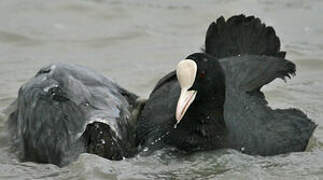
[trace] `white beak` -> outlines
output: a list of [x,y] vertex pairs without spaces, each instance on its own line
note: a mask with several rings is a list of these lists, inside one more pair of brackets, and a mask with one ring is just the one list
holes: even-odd
[[181,92],[177,105],[176,113],[176,117],[177,123],[176,121],[175,128],[177,125],[181,120],[185,114],[185,113],[193,101],[194,101],[197,91],[193,90],[189,90],[187,89],[191,88],[194,83],[196,76],[197,69],[197,65],[193,60],[187,59],[179,62],[176,69],[177,77],[178,80],[181,88]]

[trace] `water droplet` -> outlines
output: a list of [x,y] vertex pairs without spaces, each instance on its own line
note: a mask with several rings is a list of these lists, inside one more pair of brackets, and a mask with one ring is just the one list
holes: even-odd
[[241,147],[241,148],[242,153],[245,149],[245,147]]
[[101,139],[101,143],[104,144],[106,143],[104,139]]

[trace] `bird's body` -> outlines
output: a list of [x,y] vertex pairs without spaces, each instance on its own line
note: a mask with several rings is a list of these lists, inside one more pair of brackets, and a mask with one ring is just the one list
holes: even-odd
[[[285,59],[285,52],[281,52],[279,39],[271,27],[266,27],[258,18],[241,16],[232,16],[226,23],[223,17],[219,18],[216,23],[211,24],[207,33],[204,52],[190,55],[185,59],[193,59],[197,65],[197,76],[206,76],[197,80],[191,89],[196,91],[197,96],[203,97],[194,100],[179,123],[176,114],[176,108],[179,97],[182,92],[180,85],[176,77],[175,71],[171,72],[160,80],[152,92],[139,118],[137,126],[137,144],[154,149],[170,145],[186,151],[195,151],[225,148],[232,148],[249,154],[270,155],[298,151],[304,151],[310,137],[316,126],[304,113],[296,109],[281,109],[273,110],[268,106],[264,95],[261,91],[261,87],[277,78],[285,78],[295,74],[295,64]],[[217,68],[207,67],[215,61],[219,62]],[[208,81],[202,81],[215,73],[218,74]],[[225,84],[219,83],[223,81],[221,71],[225,78]],[[177,124],[175,129],[173,124]]]
[[226,148],[233,148],[249,154],[270,155],[304,150],[316,126],[304,113],[296,109],[281,109],[273,110],[268,106],[264,95],[261,91],[261,87],[277,78],[285,78],[295,74],[295,64],[285,59],[285,52],[280,51],[280,42],[272,27],[266,27],[258,18],[241,16],[232,16],[227,22],[222,17],[210,25],[206,38],[204,51],[200,53],[194,53],[180,63],[175,71],[169,73],[158,82],[145,104],[134,94],[130,93],[102,75],[81,66],[62,64],[54,64],[43,68],[31,79],[20,88],[18,97],[11,107],[8,122],[8,127],[15,146],[20,154],[22,160],[50,163],[61,166],[67,164],[84,152],[93,153],[109,159],[116,160],[134,156],[137,152],[137,146],[148,147],[153,150],[169,145],[185,151],[196,151]]
[[295,65],[289,61],[280,58],[263,56],[239,56],[241,57],[224,58],[220,60],[222,66],[226,75],[226,99],[224,107],[224,117],[227,128],[229,132],[228,137],[229,147],[239,150],[249,154],[270,155],[278,154],[296,151],[304,151],[309,140],[316,125],[302,112],[296,109],[278,109],[274,110],[268,106],[267,102],[264,95],[260,90],[262,86],[277,78],[285,78],[295,73]]
[[18,97],[14,104],[8,121],[9,129],[15,144],[23,160],[62,165],[66,164],[77,157],[82,152],[87,152],[96,154],[111,159],[120,159],[131,156],[135,153],[134,140],[134,131],[135,125],[133,121],[131,113],[135,109],[137,96],[123,89],[107,78],[93,71],[81,66],[76,65],[58,64],[54,64],[43,68],[31,79],[20,88]]

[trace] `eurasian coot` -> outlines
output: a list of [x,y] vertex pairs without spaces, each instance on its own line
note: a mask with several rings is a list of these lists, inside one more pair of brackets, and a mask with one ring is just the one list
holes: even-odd
[[295,74],[295,64],[285,59],[285,52],[280,52],[280,42],[273,28],[265,26],[259,19],[252,16],[237,15],[230,18],[226,21],[221,17],[209,26],[207,33],[203,52],[192,54],[178,64],[177,69],[164,77],[159,81],[150,95],[139,117],[136,132],[138,145],[154,150],[169,145],[188,152],[224,148],[232,148],[249,154],[270,155],[298,151],[304,151],[316,125],[302,112],[296,109],[272,109],[268,106],[264,95],[261,91],[261,87],[277,78],[285,78]]
[[93,153],[112,160],[119,160],[125,157],[130,157],[136,154],[136,149],[134,141],[135,133],[135,124],[134,120],[137,109],[141,103],[138,103],[138,97],[122,88],[107,78],[91,70],[81,66],[64,64],[54,64],[43,68],[31,79],[20,88],[18,97],[11,107],[12,110],[8,120],[10,134],[22,160],[44,163],[51,163],[61,166],[70,162],[83,152]]

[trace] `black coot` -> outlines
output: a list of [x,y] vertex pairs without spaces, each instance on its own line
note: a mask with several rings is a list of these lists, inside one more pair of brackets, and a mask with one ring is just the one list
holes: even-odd
[[135,132],[134,116],[131,114],[136,112],[137,102],[137,96],[125,90],[110,80],[99,74],[82,66],[62,64],[54,64],[43,68],[31,79],[20,88],[18,97],[10,109],[12,109],[8,121],[9,128],[14,144],[18,151],[21,159],[27,161],[33,161],[43,163],[50,163],[62,166],[77,158],[80,153],[84,152],[93,153],[112,160],[117,160],[132,156],[136,153],[135,140],[134,142]]
[[268,106],[264,94],[260,91],[261,87],[277,78],[285,78],[295,74],[295,64],[285,59],[285,52],[280,52],[280,42],[272,27],[266,27],[257,17],[240,15],[231,17],[226,22],[223,17],[210,25],[206,36],[205,47],[202,53],[196,53],[189,56],[178,64],[176,71],[171,72],[160,80],[152,92],[139,117],[136,130],[137,134],[137,143],[142,147],[147,147],[153,150],[169,145],[185,151],[195,151],[225,148],[233,148],[249,154],[270,155],[298,151],[304,151],[316,125],[302,112],[296,109],[272,109]]

